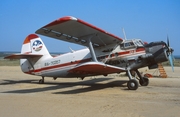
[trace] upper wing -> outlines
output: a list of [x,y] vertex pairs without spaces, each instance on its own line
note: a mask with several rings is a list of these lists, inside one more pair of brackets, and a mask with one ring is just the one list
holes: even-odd
[[65,41],[78,44],[85,46],[88,46],[88,39],[92,36],[91,41],[95,47],[96,46],[99,47],[113,44],[115,45],[122,42],[124,40],[120,38],[105,31],[92,25],[74,17],[68,16],[67,17],[63,17],[48,24],[41,28],[36,31],[37,34],[39,34],[50,37]]

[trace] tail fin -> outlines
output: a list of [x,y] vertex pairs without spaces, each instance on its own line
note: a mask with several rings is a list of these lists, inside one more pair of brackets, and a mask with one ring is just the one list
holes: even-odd
[[46,47],[40,37],[35,34],[31,34],[27,36],[23,43],[21,51],[21,54],[29,53],[36,54],[42,54],[44,57],[44,55],[48,56],[50,55]]
[[33,71],[34,69],[38,69],[42,67],[41,59],[42,60],[44,60],[52,57],[49,53],[45,45],[41,39],[40,37],[35,34],[31,34],[27,36],[23,43],[21,51],[21,55],[28,55],[24,57],[26,58],[25,59],[21,59],[20,62],[22,71],[29,74],[34,74]]
[[[29,74],[35,74],[32,72],[36,69],[38,69],[42,67],[42,62],[40,62],[46,59],[52,58],[42,40],[35,34],[31,34],[27,36],[23,43],[22,47],[21,52],[20,54],[16,54],[10,55],[4,58],[7,59],[20,59],[20,63],[22,71]],[[41,73],[37,74],[40,75],[40,74]]]

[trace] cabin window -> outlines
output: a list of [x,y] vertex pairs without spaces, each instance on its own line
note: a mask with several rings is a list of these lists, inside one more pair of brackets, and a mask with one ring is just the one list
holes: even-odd
[[124,48],[130,48],[135,47],[134,43],[132,42],[128,42],[124,44]]
[[136,39],[132,40],[128,40],[120,44],[120,48],[123,50],[124,49],[130,49],[138,47],[143,47],[144,46],[143,42],[139,39]]
[[131,41],[132,42],[127,42],[120,44],[121,49],[125,49],[134,48],[135,46],[133,42]]

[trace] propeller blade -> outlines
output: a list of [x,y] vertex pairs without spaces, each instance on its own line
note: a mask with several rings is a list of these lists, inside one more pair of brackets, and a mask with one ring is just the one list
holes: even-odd
[[173,62],[175,61],[175,57],[174,56],[172,52],[172,56],[171,54]]
[[174,63],[174,58],[173,54],[172,54],[174,50],[170,47],[170,44],[168,34],[167,37],[167,45],[166,45],[168,49],[167,52],[169,61],[172,68],[173,73],[174,71],[174,64],[173,61]]
[[173,61],[173,56],[170,52],[170,55],[168,56],[170,64],[172,68],[173,73],[174,72],[174,68]]

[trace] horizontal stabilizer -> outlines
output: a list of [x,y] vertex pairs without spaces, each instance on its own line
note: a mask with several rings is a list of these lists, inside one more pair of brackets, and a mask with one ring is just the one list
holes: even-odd
[[31,58],[42,57],[44,55],[38,54],[14,54],[4,57],[4,59],[24,59]]
[[83,75],[83,74],[96,75],[104,75],[114,73],[119,73],[126,70],[124,69],[126,68],[115,67],[117,66],[108,65],[103,63],[97,62],[89,62],[82,64],[70,70],[69,72]]

